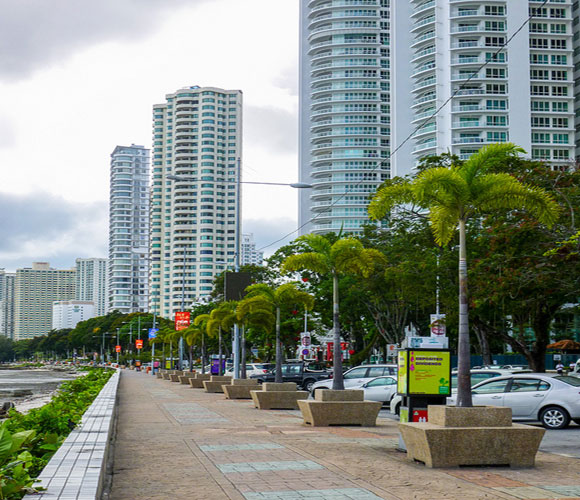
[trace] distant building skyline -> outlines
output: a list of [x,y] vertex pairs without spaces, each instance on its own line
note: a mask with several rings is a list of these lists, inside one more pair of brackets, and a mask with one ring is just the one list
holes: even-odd
[[108,259],[104,258],[76,258],[76,300],[81,301],[89,301],[93,303],[95,316],[103,316],[107,314],[108,298]]
[[262,266],[264,258],[264,252],[256,250],[256,245],[254,241],[254,235],[251,233],[245,233],[247,234],[242,234],[240,256],[241,254],[240,265],[257,265]]
[[0,269],[0,336],[4,336],[11,339],[14,337],[14,284],[16,273],[11,273],[7,272],[3,269]]

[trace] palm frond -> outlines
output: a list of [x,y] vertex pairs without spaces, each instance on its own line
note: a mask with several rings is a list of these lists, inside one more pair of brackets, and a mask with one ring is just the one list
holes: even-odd
[[412,189],[414,197],[418,204],[424,207],[429,207],[434,205],[438,205],[450,208],[466,202],[469,199],[470,193],[469,187],[456,168],[450,168],[439,167],[426,170],[420,173],[413,183]]
[[303,243],[314,252],[324,254],[329,252],[331,244],[329,240],[322,235],[314,234],[307,234],[300,237],[296,239],[297,242],[301,242]]
[[457,210],[451,209],[441,206],[433,206],[430,211],[429,216],[431,227],[436,243],[441,246],[446,245],[451,240],[459,222],[459,214]]
[[460,169],[463,176],[469,186],[477,176],[486,172],[489,168],[501,163],[505,163],[507,159],[516,157],[521,153],[525,153],[524,149],[512,143],[499,143],[495,144],[491,144],[482,148],[468,159],[464,163]]
[[378,220],[382,219],[389,214],[394,207],[401,204],[409,204],[414,202],[414,198],[410,183],[407,181],[399,183],[386,185],[379,188],[373,197],[368,207],[368,212],[371,219]]
[[330,267],[327,258],[325,258],[325,254],[321,254],[316,252],[306,252],[300,254],[292,255],[286,258],[282,266],[282,272],[284,273],[303,270],[308,270],[320,274],[324,274],[330,272]]

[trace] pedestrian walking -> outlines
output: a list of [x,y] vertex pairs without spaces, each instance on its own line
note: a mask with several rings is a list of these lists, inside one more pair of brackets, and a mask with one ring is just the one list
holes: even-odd
[[564,366],[561,362],[558,362],[558,363],[555,368],[556,368],[557,373],[561,375],[563,374]]

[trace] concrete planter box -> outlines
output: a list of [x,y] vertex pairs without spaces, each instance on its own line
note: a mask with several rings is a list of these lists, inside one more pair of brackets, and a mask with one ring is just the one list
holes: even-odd
[[317,391],[315,395],[315,400],[306,400],[298,402],[305,423],[314,426],[347,425],[358,425],[367,427],[376,425],[377,417],[382,405],[380,402],[364,401],[364,392],[359,390],[326,390],[322,391]]
[[507,465],[517,467],[532,467],[545,430],[541,428],[511,423],[511,408],[497,407],[480,407],[464,408],[439,405],[428,407],[429,422],[423,423],[408,423],[398,424],[406,446],[408,458],[424,462],[427,467],[455,467],[465,465]]
[[165,380],[170,380],[170,378],[171,374],[169,372],[165,372],[161,374],[164,381]]
[[222,385],[223,391],[227,399],[251,399],[250,390],[256,390],[258,384],[257,380],[253,379],[233,379],[231,385]]
[[255,407],[259,409],[298,409],[298,401],[308,398],[308,391],[297,391],[295,383],[264,383],[261,390],[251,390],[250,393]]
[[163,374],[161,372],[157,372],[156,374],[156,378],[161,379],[163,378]]
[[197,374],[196,377],[191,378],[189,379],[189,383],[192,388],[203,388],[203,381],[209,381],[211,376],[208,374]]
[[190,372],[178,377],[180,383],[185,385],[189,385],[189,380],[195,376],[195,373],[188,373]]
[[222,386],[227,383],[231,383],[231,377],[225,376],[211,376],[210,380],[203,381],[203,386],[207,393],[224,393]]
[[174,374],[170,374],[170,381],[173,382],[177,382],[181,381],[178,379],[183,375]]

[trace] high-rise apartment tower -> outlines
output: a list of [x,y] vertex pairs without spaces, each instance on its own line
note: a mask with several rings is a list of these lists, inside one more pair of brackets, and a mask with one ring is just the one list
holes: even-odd
[[14,335],[14,287],[15,273],[7,273],[4,269],[0,269],[0,336],[4,336],[12,339]]
[[108,260],[103,258],[76,258],[76,269],[77,273],[76,278],[76,301],[89,301],[94,303],[94,316],[103,316],[107,314],[108,290],[107,282],[108,280]]
[[[241,91],[196,86],[180,89],[166,96],[166,102],[153,107],[153,167],[151,201],[151,285],[150,310],[165,317],[172,317],[174,312],[206,297],[210,294],[214,277],[235,263],[239,210],[237,183],[242,145],[242,95]],[[173,180],[168,176],[179,176]]]
[[[532,158],[548,161],[558,167],[574,159],[574,84],[572,2],[568,0],[551,0],[542,7],[542,1],[412,0],[392,3],[392,11],[393,123],[392,147],[396,148],[412,133],[412,138],[394,156],[391,162],[396,176],[411,173],[418,160],[426,156],[450,152],[465,160],[483,146],[491,143],[512,142],[522,146]],[[531,14],[530,24],[524,24]],[[436,117],[431,117],[442,106]],[[499,49],[509,40],[507,47]]]
[[148,311],[149,227],[149,175],[150,159],[149,150],[142,146],[132,145],[130,146],[117,146],[111,155],[110,180],[109,255],[108,283],[109,297],[108,311],[118,310],[123,313],[144,312]]
[[312,189],[301,190],[299,201],[299,223],[302,233],[340,231],[358,232],[368,219],[366,207],[370,196],[390,174],[389,154],[390,150],[390,0],[300,0],[300,125],[299,148],[300,181],[314,185]]

